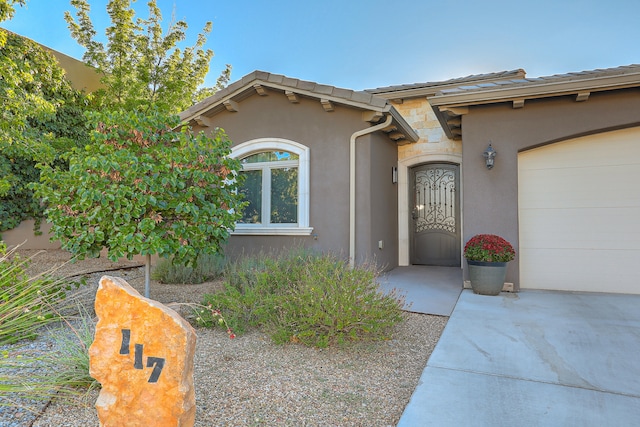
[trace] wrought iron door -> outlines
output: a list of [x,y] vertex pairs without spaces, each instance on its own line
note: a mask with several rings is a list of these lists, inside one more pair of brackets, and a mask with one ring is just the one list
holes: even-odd
[[427,164],[416,167],[411,170],[412,185],[411,210],[411,264],[450,266],[460,266],[461,258],[459,215],[459,170],[457,165],[447,164]]

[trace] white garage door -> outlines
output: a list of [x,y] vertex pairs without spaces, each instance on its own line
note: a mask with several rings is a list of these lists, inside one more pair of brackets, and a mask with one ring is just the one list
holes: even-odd
[[522,288],[608,292],[640,294],[640,128],[632,128],[579,138],[542,147],[518,154],[519,184],[520,276]]

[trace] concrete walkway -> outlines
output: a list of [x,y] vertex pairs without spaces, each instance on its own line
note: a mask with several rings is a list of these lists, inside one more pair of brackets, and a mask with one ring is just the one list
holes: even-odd
[[423,266],[410,266],[398,267],[384,274],[378,280],[381,289],[387,292],[396,288],[401,294],[405,295],[405,310],[418,313],[446,316],[450,316],[462,290],[462,270],[458,267],[445,267]]
[[461,295],[439,342],[429,360],[418,385],[398,425],[404,427],[429,426],[640,426],[640,295],[569,293],[544,291],[523,291],[517,294],[504,293],[494,297],[476,295],[466,289]]

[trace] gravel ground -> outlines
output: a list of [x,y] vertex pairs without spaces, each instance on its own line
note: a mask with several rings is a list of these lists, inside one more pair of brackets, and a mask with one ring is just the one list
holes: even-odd
[[[396,425],[418,382],[425,365],[447,321],[445,317],[407,313],[405,322],[397,326],[391,340],[373,343],[356,343],[343,348],[316,349],[294,344],[280,346],[272,344],[267,336],[258,332],[252,332],[231,340],[224,331],[198,328],[194,373],[197,409],[195,426],[250,426],[267,425],[290,426],[389,426]],[[92,392],[71,402],[56,400],[49,403],[42,414],[22,414],[19,419],[9,418],[7,412],[0,412],[0,426],[98,426],[99,422],[93,405],[98,392]],[[167,285],[151,283],[151,297],[163,303],[180,302],[199,302],[202,295],[219,289],[220,282],[211,282],[200,285]],[[65,274],[71,275],[75,270],[84,269],[88,278],[82,299],[90,304],[106,263],[98,260],[92,267],[89,260],[66,266]],[[110,271],[106,274],[122,277],[139,290],[144,287],[144,269],[126,264],[127,269]],[[60,251],[49,251],[40,262],[40,267],[64,256]],[[108,268],[124,267],[116,263]]]

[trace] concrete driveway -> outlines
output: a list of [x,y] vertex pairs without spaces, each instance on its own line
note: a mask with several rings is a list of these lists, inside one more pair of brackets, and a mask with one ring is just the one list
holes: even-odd
[[466,289],[461,295],[439,342],[430,358],[417,387],[398,425],[404,426],[640,426],[640,295],[572,293],[544,291],[525,291],[515,294],[503,293],[499,296],[479,296]]

